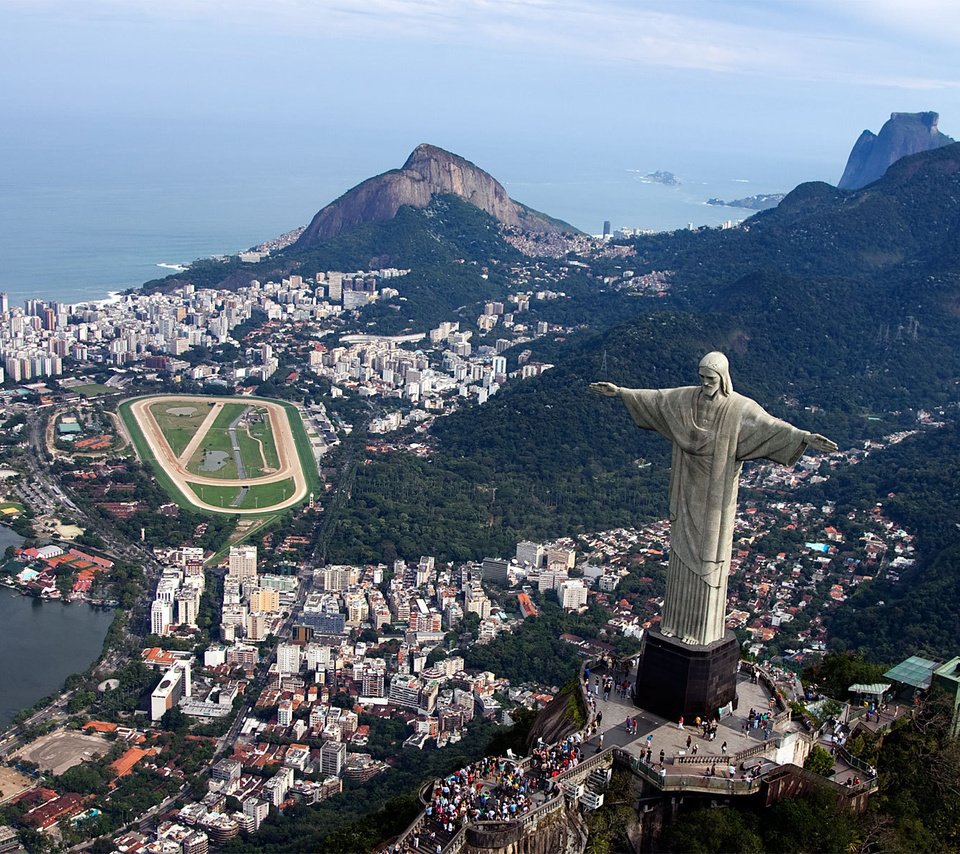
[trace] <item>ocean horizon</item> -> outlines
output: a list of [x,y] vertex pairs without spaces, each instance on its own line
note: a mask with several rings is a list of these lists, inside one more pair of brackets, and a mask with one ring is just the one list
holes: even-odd
[[[106,131],[99,125],[72,129],[72,137],[12,133],[0,142],[0,156],[17,167],[0,176],[0,288],[15,306],[30,298],[72,303],[100,300],[170,274],[172,265],[188,264],[200,258],[237,253],[307,223],[317,211],[360,181],[400,164],[407,153],[401,146],[392,164],[366,146],[318,145],[317,139],[236,139],[224,130],[171,149],[170,128],[152,134],[126,123]],[[759,162],[707,162],[702,153],[672,154],[672,162],[637,162],[625,155],[621,163],[588,161],[573,168],[559,158],[532,164],[518,159],[489,164],[467,151],[456,151],[494,174],[514,199],[590,233],[599,234],[606,219],[613,226],[661,231],[742,220],[752,211],[706,205],[707,198],[735,199],[760,193],[784,192],[828,169],[827,164]],[[646,182],[644,175],[662,169],[676,174],[679,187]]]

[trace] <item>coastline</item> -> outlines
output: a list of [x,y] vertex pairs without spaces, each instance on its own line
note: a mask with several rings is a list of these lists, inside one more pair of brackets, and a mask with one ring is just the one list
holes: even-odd
[[92,305],[98,307],[114,304],[121,301],[123,298],[123,293],[118,291],[108,291],[108,296],[98,300],[89,301],[82,303],[77,303],[77,305]]

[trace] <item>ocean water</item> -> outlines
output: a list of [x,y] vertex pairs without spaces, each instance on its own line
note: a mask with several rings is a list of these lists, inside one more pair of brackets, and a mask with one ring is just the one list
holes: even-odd
[[[33,119],[12,123],[0,143],[0,291],[6,291],[15,306],[30,296],[67,302],[91,301],[170,273],[158,264],[182,263],[213,255],[234,253],[307,223],[315,212],[361,180],[401,164],[414,145],[378,136],[250,125],[186,126],[169,121],[69,120]],[[627,151],[601,162],[559,150],[546,157],[495,149],[472,151],[468,140],[454,149],[494,174],[515,199],[591,233],[600,233],[605,219],[618,226],[663,230],[742,219],[751,212],[705,205],[707,197],[729,199],[790,189],[802,180],[833,178],[834,164],[737,157],[719,160],[708,152],[686,151],[645,158]],[[643,176],[658,169],[672,171],[682,183],[677,188],[642,181]]]

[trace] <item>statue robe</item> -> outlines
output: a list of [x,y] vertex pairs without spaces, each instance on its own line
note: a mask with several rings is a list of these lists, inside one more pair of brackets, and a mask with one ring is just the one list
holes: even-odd
[[661,630],[691,644],[709,644],[724,637],[727,587],[740,474],[744,460],[769,459],[788,466],[795,464],[805,449],[804,432],[768,414],[755,401],[734,392],[717,395],[711,423],[697,423],[700,386],[666,389],[621,389],[621,397],[637,426],[657,431],[673,443],[670,491],[671,549]]

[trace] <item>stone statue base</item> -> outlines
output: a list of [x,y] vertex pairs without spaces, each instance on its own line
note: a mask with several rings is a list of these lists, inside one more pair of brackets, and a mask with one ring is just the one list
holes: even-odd
[[718,709],[732,702],[735,709],[737,704],[736,692],[737,666],[740,655],[739,644],[733,632],[728,630],[723,638],[708,645],[688,645],[675,638],[666,636],[654,628],[645,634],[634,696],[636,705],[670,720],[678,721],[681,716],[691,725],[696,717],[711,719],[717,715]]

